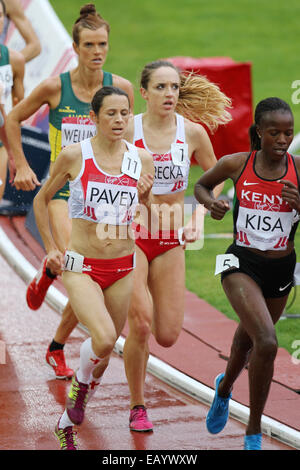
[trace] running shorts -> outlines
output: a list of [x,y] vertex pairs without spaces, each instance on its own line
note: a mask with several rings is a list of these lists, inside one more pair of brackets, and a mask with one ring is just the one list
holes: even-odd
[[239,268],[235,267],[221,273],[221,282],[227,276],[233,273],[240,272],[249,275],[260,287],[265,298],[278,298],[288,295],[294,284],[294,272],[296,264],[296,254],[294,250],[286,256],[279,258],[267,258],[255,253],[244,247],[240,247],[234,244],[233,244],[227,249],[226,253],[233,253],[239,260]]
[[77,254],[67,250],[65,254],[65,271],[71,271],[78,272],[89,275],[103,290],[111,286],[115,282],[129,274],[135,267],[135,253],[122,257],[110,259],[83,258],[82,268],[81,271],[72,269],[72,256]]
[[143,226],[139,224],[133,224],[134,236],[136,245],[143,251],[147,258],[149,263],[155,258],[160,255],[178,246],[182,245],[178,230],[161,230],[155,233],[151,233]]

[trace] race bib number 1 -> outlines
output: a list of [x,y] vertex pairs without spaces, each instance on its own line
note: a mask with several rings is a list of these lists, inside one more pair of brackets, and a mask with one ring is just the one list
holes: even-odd
[[217,255],[216,260],[216,262],[215,275],[219,274],[231,268],[239,268],[239,259],[233,254],[230,253],[228,254]]
[[125,152],[124,154],[121,171],[125,174],[136,180],[140,179],[142,165],[140,159],[138,155],[132,152]]
[[171,148],[171,155],[174,165],[179,166],[185,166],[188,156],[188,145],[183,143],[172,143]]
[[66,271],[70,271],[80,273],[82,273],[83,266],[84,256],[72,251],[66,251],[64,260],[65,260],[64,270]]

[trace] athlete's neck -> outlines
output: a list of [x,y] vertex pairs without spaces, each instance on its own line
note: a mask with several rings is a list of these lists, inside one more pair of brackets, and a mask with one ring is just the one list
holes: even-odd
[[94,94],[95,88],[102,84],[103,80],[103,73],[102,69],[95,71],[90,70],[86,67],[80,66],[80,64],[77,68],[72,70],[71,75],[72,84],[81,88],[89,92]]
[[155,113],[151,113],[151,112],[147,110],[143,115],[143,126],[145,126],[149,127],[153,130],[156,130],[161,131],[165,129],[171,130],[169,129],[176,125],[176,117],[175,113],[166,114],[162,115]]

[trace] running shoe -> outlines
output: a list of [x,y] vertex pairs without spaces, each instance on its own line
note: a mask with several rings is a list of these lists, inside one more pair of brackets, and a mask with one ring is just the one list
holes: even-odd
[[74,374],[74,371],[67,366],[65,360],[64,352],[62,349],[51,351],[50,352],[49,346],[46,355],[46,361],[49,366],[53,368],[55,375],[57,379],[71,379]]
[[61,450],[78,450],[77,442],[75,437],[77,433],[74,431],[72,426],[69,426],[63,429],[59,429],[57,424],[54,434],[57,438],[58,439],[60,444]]
[[27,289],[26,296],[27,303],[30,309],[35,310],[39,309],[43,302],[47,293],[47,291],[50,286],[56,278],[58,276],[53,276],[51,277],[47,274],[46,269],[47,258],[44,258],[42,265],[40,269],[29,285]]
[[244,438],[244,450],[261,450],[262,442],[262,435],[260,432],[259,434],[249,435],[245,435]]
[[217,375],[215,382],[215,394],[213,402],[209,411],[206,418],[206,423],[207,429],[210,433],[215,434],[219,433],[225,426],[227,422],[229,414],[229,401],[232,395],[231,393],[228,398],[223,398],[218,396],[218,388],[220,383],[224,377],[224,373]]
[[89,385],[82,383],[77,380],[76,374],[74,374],[72,381],[71,388],[67,398],[66,408],[68,416],[73,423],[79,425],[83,422],[85,409],[88,399]]
[[131,431],[144,432],[151,431],[153,430],[153,426],[152,422],[148,420],[147,412],[145,407],[143,405],[139,405],[130,410],[129,426]]

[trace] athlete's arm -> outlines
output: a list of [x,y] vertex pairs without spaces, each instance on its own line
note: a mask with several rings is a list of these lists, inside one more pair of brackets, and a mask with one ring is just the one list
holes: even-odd
[[25,61],[23,55],[17,51],[9,50],[10,63],[12,68],[13,74],[12,100],[13,107],[14,106],[19,103],[24,97],[24,87],[23,80],[24,82],[25,65]]
[[16,171],[14,182],[16,189],[20,190],[29,191],[40,185],[40,183],[35,174],[28,164],[22,147],[21,136],[21,123],[34,114],[42,105],[47,104],[51,107],[55,107],[58,103],[60,95],[60,81],[59,77],[54,77],[45,80],[33,90],[31,94],[15,106],[7,116],[6,129],[8,140],[15,161]]
[[41,51],[41,47],[40,42],[33,28],[31,23],[25,14],[22,6],[19,0],[5,0],[6,12],[7,15],[13,22],[23,38],[26,44],[24,48],[20,51],[24,57],[25,61],[27,62],[37,56]]
[[221,200],[217,200],[213,192],[213,189],[228,179],[236,180],[239,174],[247,156],[247,153],[239,153],[225,156],[220,159],[215,166],[208,170],[203,174],[195,185],[194,192],[195,197],[200,203],[204,205],[206,209],[210,210],[212,218],[219,220],[223,218],[225,214],[229,209],[228,201]]
[[[192,145],[193,155],[196,161],[201,168],[206,171],[216,165],[217,161],[211,142],[207,133],[203,126],[199,124],[189,122],[186,126],[187,130],[189,134]],[[221,183],[214,189],[214,193],[217,198],[221,193],[225,183]]]
[[[283,200],[285,201],[294,209],[299,213],[300,213],[300,200],[299,187],[296,186],[291,182],[287,180],[283,179],[279,182],[283,183],[282,194]],[[294,159],[298,175],[300,175],[300,156],[295,156]]]
[[52,169],[50,176],[34,198],[33,205],[37,227],[42,238],[48,257],[47,265],[53,274],[60,274],[63,260],[63,256],[56,244],[53,238],[50,226],[48,211],[48,205],[55,193],[73,176],[72,172],[76,163],[76,159],[80,159],[81,155],[80,150],[76,149],[79,146],[75,144],[67,147],[63,149],[54,163]]
[[[188,133],[188,138],[191,142],[191,150],[196,161],[203,170],[206,171],[215,166],[217,162],[212,145],[207,133],[203,127],[203,126],[188,121],[185,125]],[[204,222],[204,216],[207,210],[201,205],[196,208],[191,217],[185,225],[183,235],[183,240],[188,243],[194,242],[202,237]],[[224,181],[218,185],[213,190],[215,198],[218,198],[222,191],[224,186]]]

